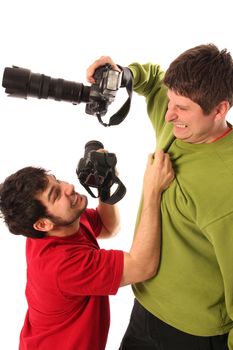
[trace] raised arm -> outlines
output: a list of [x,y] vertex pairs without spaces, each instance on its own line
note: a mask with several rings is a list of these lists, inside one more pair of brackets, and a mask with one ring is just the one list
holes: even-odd
[[98,204],[97,210],[101,218],[102,223],[103,227],[98,237],[99,238],[108,238],[113,236],[119,232],[120,226],[120,217],[118,208],[116,204],[112,205],[104,203],[100,201],[99,202],[99,206]]

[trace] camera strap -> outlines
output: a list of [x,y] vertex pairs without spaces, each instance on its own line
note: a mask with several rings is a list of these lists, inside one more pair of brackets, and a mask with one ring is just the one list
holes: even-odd
[[[81,184],[87,191],[91,196],[95,198],[99,198],[103,202],[111,205],[116,203],[122,199],[126,192],[126,188],[124,185],[116,175],[115,172],[115,166],[117,162],[116,157],[114,153],[110,153],[92,152],[90,164],[85,167],[85,159],[83,158],[80,159],[76,172],[78,176],[79,180]],[[98,195],[94,194],[90,187],[97,187]],[[111,195],[111,189],[113,185],[118,185],[114,192]]]
[[132,95],[133,89],[133,83],[132,74],[129,68],[125,67],[122,67],[118,65],[118,67],[122,70],[123,74],[121,84],[120,88],[121,87],[125,87],[127,91],[128,95],[128,98],[122,106],[115,114],[110,117],[109,122],[108,124],[103,122],[99,113],[96,114],[98,120],[102,125],[106,127],[120,124],[125,118],[129,112],[131,104]]
[[[95,195],[94,193],[87,184],[83,182],[81,183],[82,185],[92,197],[96,198],[100,198],[101,201],[108,204],[112,205],[116,203],[122,199],[126,193],[126,188],[124,185],[117,176],[114,176],[113,178],[105,180],[104,184],[103,184],[97,188],[98,191],[98,195]],[[115,184],[117,184],[117,187],[114,193],[111,196],[111,187]]]
[[[113,205],[122,199],[126,192],[126,188],[120,180],[115,173],[115,168],[117,161],[116,155],[113,153],[102,153],[96,152],[93,155],[96,161],[94,163],[96,172],[98,175],[98,177],[105,174],[105,178],[103,183],[98,187],[98,192],[100,200],[105,203]],[[113,185],[118,185],[114,192],[111,195],[111,189]],[[108,169],[107,176],[106,173],[106,169]]]
[[[107,186],[103,186],[100,188],[99,189],[99,196],[101,201],[108,204],[112,205],[116,203],[122,199],[126,192],[126,188],[117,176],[114,176],[113,180],[112,178],[112,184],[109,188],[108,184]],[[117,184],[117,188],[113,194],[111,196],[111,187],[113,184]]]
[[[108,204],[112,205],[115,204],[123,198],[126,193],[126,188],[123,183],[122,183],[118,177],[114,177],[113,181],[111,181],[110,187],[108,183],[107,183],[98,188],[98,195],[95,195],[88,185],[84,183],[82,183],[82,185],[92,197],[96,198],[100,198],[101,201]],[[113,194],[111,196],[111,188],[113,184],[118,184],[117,188]]]

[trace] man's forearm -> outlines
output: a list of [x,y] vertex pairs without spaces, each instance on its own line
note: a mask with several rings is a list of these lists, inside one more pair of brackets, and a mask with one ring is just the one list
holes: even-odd
[[151,266],[151,273],[154,274],[156,273],[160,257],[161,231],[161,210],[160,212],[161,195],[157,193],[157,196],[144,201],[142,208],[142,212],[140,221],[136,231],[135,237],[130,250],[130,254],[138,263],[141,267],[146,266]]
[[161,232],[161,212],[160,208],[162,192],[167,188],[174,177],[174,173],[172,167],[169,155],[160,150],[153,154],[149,155],[146,170],[144,176],[143,195],[142,210],[141,215],[134,239],[129,253],[124,253],[124,270],[121,285],[136,283],[151,278],[156,273],[159,264],[160,256]]
[[119,231],[120,227],[120,216],[119,211],[117,205],[111,205],[104,203],[100,201],[97,210],[100,216],[104,229],[99,236],[99,238],[106,238],[115,234]]
[[[135,234],[134,240],[129,253],[124,253],[124,260],[125,272],[122,281],[121,286],[131,283],[135,283],[152,277],[156,273],[159,264],[160,256],[161,232],[160,201],[160,195],[158,195],[143,204],[140,221]],[[126,272],[130,271],[130,273]]]

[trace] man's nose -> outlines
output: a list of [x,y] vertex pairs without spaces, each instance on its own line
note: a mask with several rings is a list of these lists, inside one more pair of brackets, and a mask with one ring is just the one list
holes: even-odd
[[73,193],[74,191],[74,187],[73,185],[66,182],[64,182],[63,185],[64,187],[63,188],[66,195],[69,195]]
[[171,122],[177,119],[178,116],[177,115],[174,109],[172,108],[168,108],[167,112],[165,116],[166,123],[167,122]]

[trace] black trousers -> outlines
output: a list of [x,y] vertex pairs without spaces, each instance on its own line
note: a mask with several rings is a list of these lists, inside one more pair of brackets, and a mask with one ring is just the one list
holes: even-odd
[[206,337],[194,336],[183,332],[165,323],[150,313],[136,300],[135,301],[130,320],[129,325],[123,338],[119,350],[228,350],[227,342],[228,334]]

